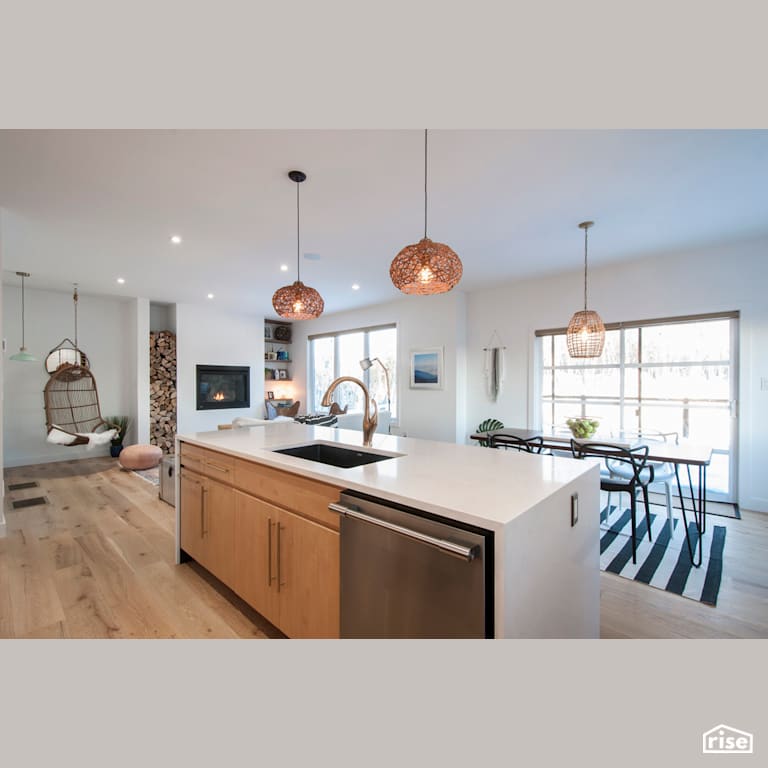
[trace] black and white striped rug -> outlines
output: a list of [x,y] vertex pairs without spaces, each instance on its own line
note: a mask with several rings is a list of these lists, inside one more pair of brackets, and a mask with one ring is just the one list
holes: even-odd
[[[642,504],[638,504],[637,516],[637,564],[632,563],[631,517],[629,508],[619,512],[613,505],[607,523],[605,518],[606,508],[601,513],[600,568],[605,571],[711,605],[716,605],[722,574],[722,564],[726,527],[715,525],[708,517],[706,530],[702,538],[703,551],[702,564],[698,569],[692,566],[682,527],[682,520],[676,515],[674,536],[670,534],[666,513],[650,512],[652,541],[648,541],[646,520]],[[689,516],[689,536],[696,555],[698,546],[698,536],[695,525]]]

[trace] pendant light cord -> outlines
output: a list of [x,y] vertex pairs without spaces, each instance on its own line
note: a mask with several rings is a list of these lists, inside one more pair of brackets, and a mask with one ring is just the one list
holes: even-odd
[[584,311],[587,312],[587,249],[588,227],[584,227],[585,235],[585,244],[584,267]]
[[424,150],[424,215],[425,220],[424,233],[424,238],[427,239],[427,129],[425,129],[424,144],[425,149]]
[[25,312],[24,289],[24,281],[25,277],[22,274],[22,349],[25,349],[25,323],[24,318]]
[[300,185],[297,181],[296,185],[297,199],[297,281],[301,282],[300,281],[300,212],[299,191]]
[[77,284],[74,284],[74,291],[73,295],[74,309],[75,331],[75,337],[76,365],[77,363],[77,353],[79,353],[78,342],[78,299]]

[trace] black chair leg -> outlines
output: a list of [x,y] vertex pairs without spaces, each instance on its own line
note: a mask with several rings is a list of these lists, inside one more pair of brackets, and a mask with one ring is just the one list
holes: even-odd
[[643,490],[645,511],[646,520],[648,531],[648,537],[650,541],[652,541],[651,530],[651,524],[649,506],[649,501],[648,490],[647,486],[643,486]]
[[631,520],[632,542],[632,558],[633,564],[636,564],[636,501],[634,493],[630,493],[631,503]]

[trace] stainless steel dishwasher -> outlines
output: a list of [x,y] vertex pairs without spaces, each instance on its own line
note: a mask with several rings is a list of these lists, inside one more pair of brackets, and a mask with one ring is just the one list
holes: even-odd
[[493,638],[493,532],[373,498],[355,491],[344,491],[330,508],[341,514],[341,638]]

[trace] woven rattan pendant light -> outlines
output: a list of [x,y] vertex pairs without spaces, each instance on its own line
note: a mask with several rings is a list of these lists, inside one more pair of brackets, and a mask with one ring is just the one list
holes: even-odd
[[595,224],[591,221],[586,221],[577,225],[584,230],[584,310],[577,311],[570,320],[566,334],[566,339],[569,355],[574,358],[592,358],[599,357],[602,353],[605,340],[605,325],[596,311],[587,309],[587,265],[588,229]]
[[390,276],[393,283],[402,293],[423,295],[438,294],[448,292],[460,281],[463,271],[462,263],[458,256],[448,245],[433,241],[427,237],[427,131],[425,128],[424,137],[424,214],[425,221],[424,238],[417,243],[405,246],[392,261],[390,268]]
[[314,319],[320,316],[324,309],[324,302],[317,290],[303,284],[300,279],[300,222],[299,185],[308,177],[302,171],[292,170],[288,175],[290,179],[296,183],[297,205],[297,280],[291,285],[285,286],[277,290],[273,295],[272,302],[273,307],[280,317],[293,320],[303,320]]

